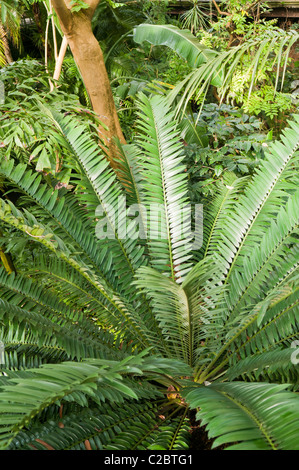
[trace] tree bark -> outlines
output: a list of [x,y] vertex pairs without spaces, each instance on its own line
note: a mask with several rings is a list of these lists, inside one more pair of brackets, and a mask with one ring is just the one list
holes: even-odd
[[118,165],[115,159],[119,157],[116,144],[115,146],[114,137],[118,138],[124,144],[125,140],[120,125],[106,68],[102,51],[100,46],[92,31],[91,21],[96,8],[101,0],[85,0],[85,3],[89,5],[89,9],[82,9],[78,12],[71,12],[71,0],[52,0],[52,5],[58,16],[61,28],[66,38],[73,55],[75,61],[79,69],[92,105],[93,109],[103,124],[108,127],[108,130],[101,126],[100,131],[100,135],[108,149],[108,157],[112,166],[117,169]]

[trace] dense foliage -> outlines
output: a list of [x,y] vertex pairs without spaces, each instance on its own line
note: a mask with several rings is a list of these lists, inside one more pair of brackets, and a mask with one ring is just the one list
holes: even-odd
[[[72,54],[68,50],[58,80],[52,78],[58,62],[57,52],[63,41],[60,28],[49,2],[1,2],[1,24],[9,38],[9,44],[0,39],[3,62],[0,77],[5,87],[5,99],[0,108],[0,255],[3,265],[0,270],[0,448],[14,450],[184,450],[188,449],[299,450],[298,301],[299,118],[296,99],[291,94],[296,76],[289,56],[298,37],[295,26],[287,31],[260,17],[265,7],[243,0],[216,5],[217,18],[195,0],[182,17],[169,17],[168,2],[116,2],[109,0],[100,3],[93,18],[93,31],[101,45],[126,143],[117,142],[120,157],[114,170],[109,163],[109,150],[99,136],[100,118],[92,111],[90,100]],[[86,8],[85,2],[71,2],[74,11]],[[17,61],[5,63],[11,52]]]

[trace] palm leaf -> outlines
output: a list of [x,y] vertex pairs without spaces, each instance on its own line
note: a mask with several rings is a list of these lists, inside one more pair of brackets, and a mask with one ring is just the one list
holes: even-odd
[[[201,421],[201,424],[206,426],[210,437],[215,439],[213,447],[230,444],[226,449],[235,450],[298,450],[299,446],[296,436],[299,430],[299,417],[298,396],[286,390],[287,385],[235,382],[227,384],[213,384],[205,387],[203,386],[184,392],[185,398],[192,408],[201,408],[197,413],[197,419]],[[281,418],[281,412],[285,416],[282,422]]]
[[[223,101],[233,78],[237,66],[241,63],[244,56],[250,52],[254,56],[248,71],[251,78],[249,88],[249,97],[255,83],[261,60],[265,63],[273,53],[274,45],[277,49],[274,55],[272,62],[273,70],[276,66],[276,80],[275,91],[278,84],[279,75],[281,71],[281,67],[277,67],[284,61],[283,71],[281,81],[281,89],[284,83],[286,66],[291,48],[298,39],[298,33],[293,30],[286,32],[280,29],[273,31],[269,31],[267,37],[257,38],[245,41],[239,45],[209,57],[208,61],[202,63],[171,91],[168,97],[171,103],[177,101],[177,115],[180,111],[184,111],[190,99],[198,100],[206,96],[207,90],[211,84],[220,87],[221,101]],[[177,99],[181,94],[181,98]]]
[[189,30],[182,30],[175,26],[170,24],[166,25],[140,24],[134,30],[133,37],[135,42],[140,43],[146,41],[154,45],[164,45],[169,47],[186,60],[191,67],[196,67],[214,58],[218,53],[202,45],[197,38],[191,34]]
[[[142,150],[142,173],[145,191],[142,200],[147,210],[148,220],[149,248],[152,266],[161,271],[167,273],[174,280],[181,282],[186,274],[190,269],[191,250],[192,246],[190,228],[187,224],[191,221],[191,208],[188,204],[187,193],[187,177],[184,173],[182,146],[178,141],[178,135],[171,111],[163,98],[156,96],[150,101],[142,94],[140,100],[140,121],[138,127],[143,135],[140,139],[139,144]],[[184,233],[188,228],[190,233]]]

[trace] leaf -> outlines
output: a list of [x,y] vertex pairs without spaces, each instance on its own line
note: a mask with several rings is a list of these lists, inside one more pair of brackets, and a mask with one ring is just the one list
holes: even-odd
[[[206,426],[210,437],[214,439],[213,448],[225,444],[232,444],[226,449],[231,450],[294,450],[299,449],[299,443],[297,437],[299,430],[299,396],[286,390],[287,385],[282,385],[262,383],[251,383],[233,382],[225,384],[212,384],[208,386],[199,386],[190,391],[186,390],[183,394],[192,409],[200,408],[196,415],[197,419],[201,420],[201,424]],[[282,412],[285,419],[280,419]]]
[[142,24],[134,28],[133,39],[134,37],[135,42],[140,43],[147,41],[154,45],[164,45],[169,47],[186,60],[191,67],[197,67],[203,63],[218,55],[216,51],[211,50],[199,43],[198,39],[191,34],[189,30],[182,30],[175,26],[170,24],[166,25]]
[[36,171],[42,171],[45,169],[50,169],[51,167],[51,163],[47,151],[43,148],[37,162],[36,167]]

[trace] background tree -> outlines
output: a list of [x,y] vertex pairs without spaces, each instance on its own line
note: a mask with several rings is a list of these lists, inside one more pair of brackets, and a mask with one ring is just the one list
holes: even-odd
[[52,0],[53,7],[57,13],[62,30],[66,38],[82,77],[94,111],[98,114],[101,121],[107,128],[101,128],[101,135],[105,143],[109,149],[108,156],[113,167],[117,166],[115,160],[118,156],[117,147],[114,142],[115,137],[124,143],[125,141],[120,125],[104,60],[103,53],[100,46],[93,33],[91,23],[96,8],[99,4],[101,0],[88,0],[85,2],[74,2],[70,0]]

